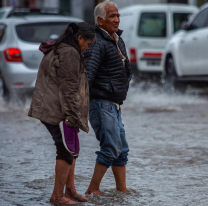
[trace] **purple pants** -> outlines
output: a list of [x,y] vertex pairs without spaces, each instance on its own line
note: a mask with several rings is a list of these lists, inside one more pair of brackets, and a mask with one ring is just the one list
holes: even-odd
[[72,165],[73,159],[78,157],[79,156],[74,157],[65,147],[63,143],[62,136],[59,125],[52,125],[41,121],[46,127],[47,129],[50,133],[54,141],[54,145],[56,146],[56,155],[57,153],[56,159],[59,160],[57,159],[65,160],[68,164]]

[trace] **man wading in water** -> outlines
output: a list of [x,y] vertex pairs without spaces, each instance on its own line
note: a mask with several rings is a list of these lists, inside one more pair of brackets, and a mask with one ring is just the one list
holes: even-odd
[[120,106],[126,98],[130,80],[131,80],[131,69],[124,43],[121,37],[122,31],[118,29],[120,20],[117,6],[112,2],[102,2],[95,7],[94,14],[96,25],[96,33],[97,43],[84,53],[85,57],[87,71],[90,90],[90,121],[91,125],[94,130],[96,137],[100,143],[100,151],[96,151],[97,157],[94,172],[90,185],[85,194],[93,194],[97,195],[101,194],[99,187],[102,179],[108,168],[111,167],[115,178],[117,191],[118,190],[122,192],[127,192],[126,185],[126,165],[128,160],[127,157],[129,151],[128,144],[125,137],[125,131],[122,123]]

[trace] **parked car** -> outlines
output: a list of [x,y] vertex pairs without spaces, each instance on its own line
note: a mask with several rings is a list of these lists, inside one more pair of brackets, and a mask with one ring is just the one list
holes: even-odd
[[205,4],[195,16],[195,17],[191,19],[188,23],[184,25],[184,29],[177,32],[168,42],[166,46],[164,56],[162,62],[164,66],[164,75],[168,84],[172,85],[173,87],[177,87],[186,86],[186,82],[208,82],[208,45],[208,4]]
[[78,22],[82,21],[81,19],[58,16],[26,16],[23,18],[13,18],[13,17],[1,20],[0,21],[0,78],[3,85],[3,96],[9,96],[13,90],[18,93],[29,92],[33,90],[35,86],[36,78],[40,62],[43,56],[43,55],[39,50],[39,46],[42,41],[47,38],[54,39],[58,38],[59,36],[69,23],[70,22]]
[[165,45],[167,41],[174,33],[180,29],[181,23],[188,20],[189,16],[197,12],[198,11],[197,7],[189,5],[177,4],[159,4],[157,5],[134,5],[120,9],[119,11],[121,15],[120,20],[120,29],[124,30],[122,36],[126,44],[133,70],[140,74],[161,74],[163,70],[163,66],[161,60],[164,54]]

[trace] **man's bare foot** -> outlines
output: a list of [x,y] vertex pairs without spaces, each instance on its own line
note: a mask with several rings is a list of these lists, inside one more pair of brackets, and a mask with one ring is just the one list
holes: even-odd
[[50,203],[55,204],[60,203],[58,204],[72,205],[77,203],[72,200],[66,197],[62,197],[55,199],[51,197],[50,202]]
[[96,196],[98,195],[102,195],[103,193],[99,190],[95,190],[93,191],[92,189],[92,191],[88,189],[85,193],[87,195],[91,195],[92,194]]
[[117,188],[117,191],[124,192],[122,193],[127,193],[127,189],[125,188]]
[[73,200],[76,200],[80,202],[86,202],[90,199],[88,198],[83,196],[79,194],[78,194],[76,190],[72,188],[67,188],[65,193],[65,197],[69,198]]

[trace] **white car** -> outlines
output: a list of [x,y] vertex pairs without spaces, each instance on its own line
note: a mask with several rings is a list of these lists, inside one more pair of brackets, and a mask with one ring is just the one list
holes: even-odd
[[164,75],[166,79],[167,83],[175,87],[183,85],[184,86],[187,82],[208,81],[208,4],[205,4],[195,16],[189,22],[185,24],[183,30],[178,31],[168,42],[165,49],[165,54],[162,60],[162,64],[164,65]]
[[161,59],[164,54],[165,45],[167,41],[175,32],[179,30],[182,22],[187,21],[190,16],[198,11],[197,7],[189,5],[177,4],[159,4],[155,5],[134,5],[120,9],[119,11],[121,15],[120,18],[120,29],[124,30],[122,37],[124,39],[129,57],[131,62],[132,67],[135,71],[139,71],[139,74],[146,74],[144,73],[153,74],[151,73],[161,74],[163,70],[163,66],[161,63]]

